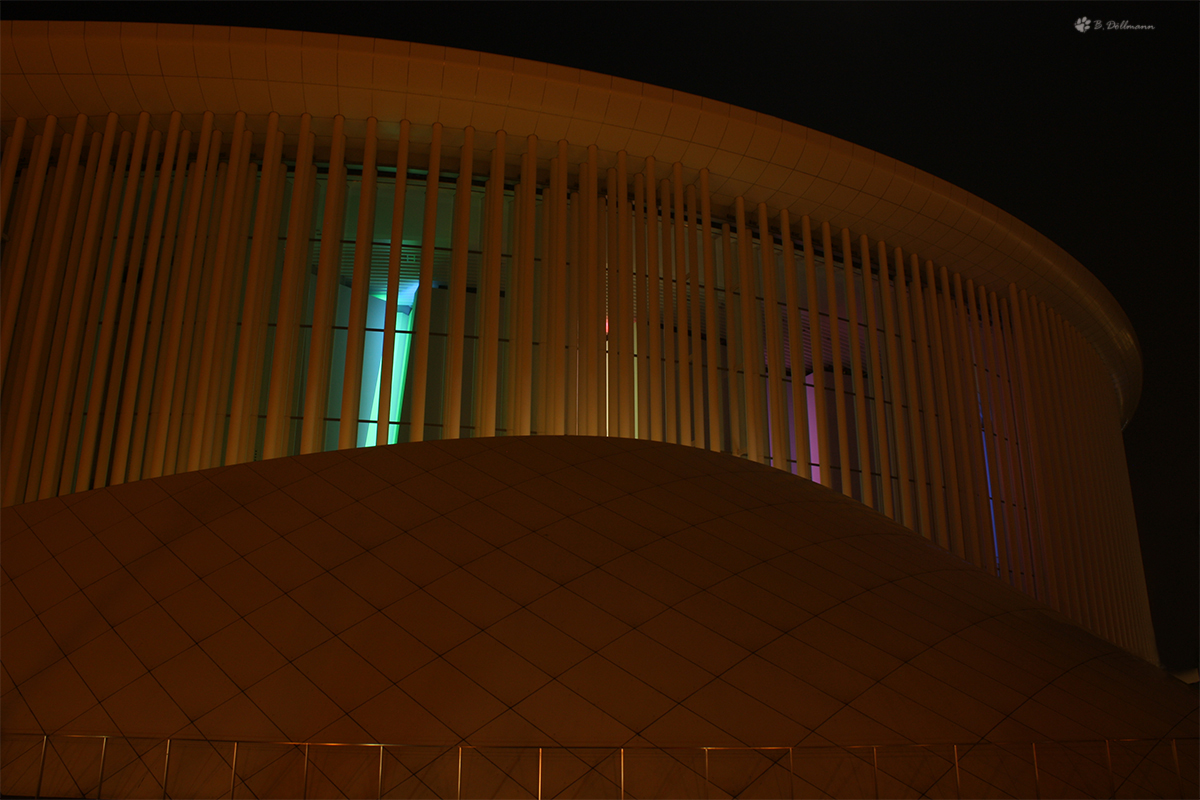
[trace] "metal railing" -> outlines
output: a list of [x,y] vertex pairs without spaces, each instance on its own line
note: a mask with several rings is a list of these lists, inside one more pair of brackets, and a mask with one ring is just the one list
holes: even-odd
[[233,798],[410,797],[451,798],[476,797],[791,797],[984,797],[1197,797],[1198,740],[1193,738],[1004,743],[882,745],[799,747],[694,747],[662,748],[414,746],[410,745],[129,738],[94,735],[3,734],[0,738],[0,794],[6,797],[153,798],[190,797]]

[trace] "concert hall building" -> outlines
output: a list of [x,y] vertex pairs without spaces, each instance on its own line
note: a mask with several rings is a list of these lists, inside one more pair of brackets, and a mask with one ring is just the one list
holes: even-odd
[[2,21],[1,497],[3,506],[3,794],[7,796],[162,797],[1197,796],[1197,697],[1158,663],[1121,436],[1141,393],[1141,354],[1127,315],[1100,282],[1059,246],[981,198],[879,153],[764,114],[659,87],[553,65],[416,43],[275,30],[162,24]]

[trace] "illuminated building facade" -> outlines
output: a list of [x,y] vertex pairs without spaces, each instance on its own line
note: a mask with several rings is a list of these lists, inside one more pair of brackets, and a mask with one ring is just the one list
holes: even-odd
[[[125,487],[182,487],[193,473],[236,475],[236,465],[282,458],[311,470],[354,449],[409,442],[408,453],[438,453],[432,442],[486,437],[581,436],[643,440],[649,453],[677,452],[666,444],[734,455],[816,482],[878,512],[1132,655],[1157,661],[1120,434],[1137,403],[1142,372],[1134,332],[1113,297],[1066,252],[992,205],[895,160],[787,122],[670,90],[534,62],[378,39],[201,26],[8,22],[3,24],[3,500],[37,538],[38,507],[71,517],[74,492],[120,499]],[[1160,744],[1196,714],[1183,700],[1179,720],[1143,729]],[[278,727],[277,734],[311,743],[320,729]],[[869,745],[860,734],[830,743]],[[196,726],[195,738],[222,738]]]

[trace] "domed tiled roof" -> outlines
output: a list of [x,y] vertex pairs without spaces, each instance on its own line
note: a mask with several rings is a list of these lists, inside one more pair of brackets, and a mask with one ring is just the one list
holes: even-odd
[[[877,760],[883,796],[958,782],[963,796],[1033,791],[1031,742],[1044,743],[1038,773],[1043,796],[1091,791],[1110,760],[1115,779],[1139,796],[1177,791],[1170,738],[1196,736],[1196,694],[1158,669],[1083,631],[1047,608],[859,504],[806,480],[745,460],[676,445],[586,437],[511,437],[428,442],[307,455],[158,478],[4,509],[4,735],[38,734],[26,748],[6,747],[5,794],[35,773],[42,733],[110,735],[105,793],[162,774],[162,739],[173,737],[172,781],[231,769],[217,739],[242,742],[240,770],[254,761],[253,741],[380,743],[414,746],[378,768],[381,792],[415,781],[441,755],[459,748],[524,748],[576,764],[573,781],[608,773],[599,763],[620,747],[623,781],[638,775],[635,755],[669,757],[676,775],[697,776],[697,753],[753,753],[721,791],[772,790],[785,768],[792,786],[839,796],[863,791]],[[319,778],[338,786],[338,769],[374,776],[373,754],[365,766],[322,769],[315,756],[304,757],[307,792]],[[524,766],[491,757],[492,774],[521,785]],[[186,745],[210,748],[206,767],[188,766]],[[878,760],[918,743],[922,759]],[[1177,749],[1187,777],[1195,740]],[[1138,745],[1104,747],[1104,739],[1152,740]],[[424,767],[412,765],[415,752],[432,753]],[[676,792],[703,791],[681,777]]]

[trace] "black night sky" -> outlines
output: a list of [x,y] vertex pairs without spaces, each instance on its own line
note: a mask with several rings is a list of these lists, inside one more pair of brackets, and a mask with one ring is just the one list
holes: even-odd
[[[364,3],[4,3],[3,18],[105,19],[274,27],[392,38],[492,52],[581,68],[694,93],[776,116],[871,148],[947,180],[1006,210],[1059,244],[1097,276],[1124,307],[1142,344],[1145,372],[1142,400],[1124,435],[1159,651],[1167,670],[1195,668],[1198,647],[1198,485],[1198,315],[1200,308],[1198,173],[1200,94],[1200,5],[1192,3],[937,3],[535,3],[378,2]],[[1075,30],[1074,21],[1081,18],[1154,26],[1154,30]]]

